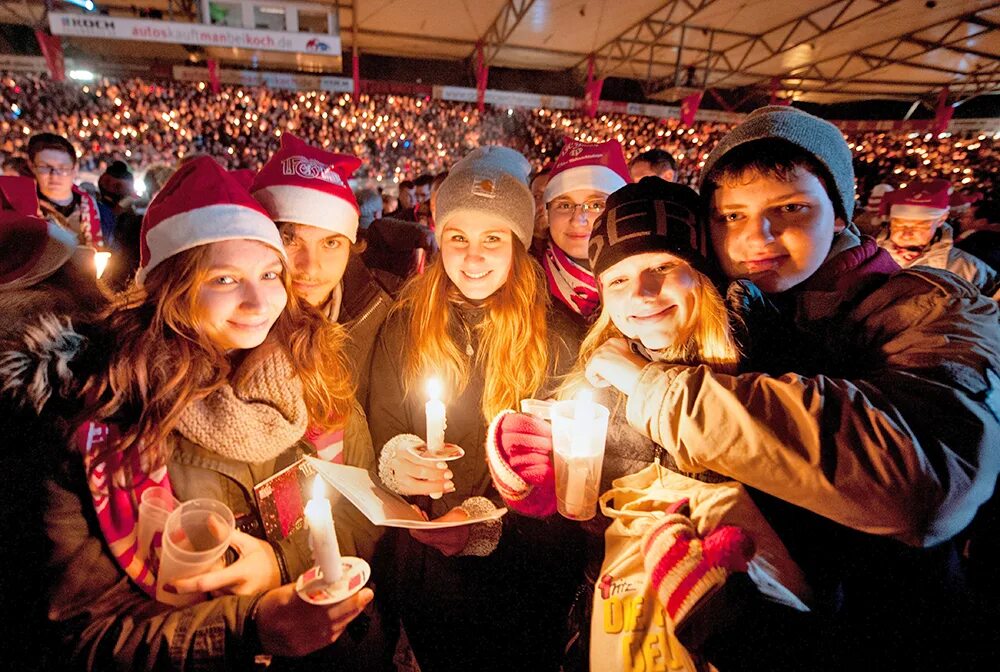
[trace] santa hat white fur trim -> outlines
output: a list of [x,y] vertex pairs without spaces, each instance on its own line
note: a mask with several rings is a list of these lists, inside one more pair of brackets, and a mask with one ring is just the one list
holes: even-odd
[[285,185],[273,185],[253,191],[253,196],[268,212],[275,222],[289,222],[317,227],[347,237],[351,243],[356,243],[359,220],[358,210],[344,198],[320,190],[297,186]]
[[628,184],[625,179],[609,167],[597,165],[571,167],[552,176],[544,191],[544,200],[547,204],[562,194],[578,190],[592,190],[609,194]]
[[924,220],[939,219],[948,215],[949,210],[909,204],[893,204],[890,209],[890,218],[897,218],[915,220]]
[[202,245],[230,240],[255,240],[266,244],[277,250],[282,258],[287,258],[279,232],[273,221],[254,209],[233,204],[220,204],[207,206],[184,212],[159,222],[148,230],[145,238],[150,254],[149,262],[137,273],[137,280],[140,284],[148,272],[171,256]]

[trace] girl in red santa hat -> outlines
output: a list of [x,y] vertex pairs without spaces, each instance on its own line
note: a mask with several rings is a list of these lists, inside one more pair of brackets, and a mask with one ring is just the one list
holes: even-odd
[[[281,238],[275,225],[238,179],[207,156],[188,163],[169,180],[146,213],[141,238],[141,265],[135,286],[120,297],[107,316],[107,336],[83,343],[68,324],[50,325],[62,356],[47,394],[37,395],[51,357],[29,346],[1,357],[3,386],[61,424],[76,396],[85,399],[70,450],[52,450],[57,466],[49,475],[45,529],[51,549],[48,559],[48,613],[56,640],[65,645],[56,655],[61,664],[90,669],[183,668],[195,663],[249,668],[258,654],[300,656],[330,645],[373,597],[368,589],[339,604],[324,608],[301,601],[290,582],[314,564],[303,531],[283,528],[271,535],[253,486],[295,461],[303,453],[298,443],[308,425],[326,428],[351,416],[350,375],[342,353],[343,331],[303,305],[292,295]],[[147,489],[164,487],[181,501],[204,496],[220,500],[234,512],[238,524],[230,542],[235,554],[229,566],[162,586],[157,598],[155,540],[149,549],[137,548],[138,503]],[[37,345],[41,329],[25,334]]]

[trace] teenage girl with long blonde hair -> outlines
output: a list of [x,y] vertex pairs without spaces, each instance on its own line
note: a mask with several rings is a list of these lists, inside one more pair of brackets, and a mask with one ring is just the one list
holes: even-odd
[[[502,501],[493,486],[485,460],[484,441],[490,418],[502,409],[517,405],[521,399],[549,395],[573,362],[580,332],[568,319],[552,316],[540,267],[527,253],[532,238],[534,205],[527,181],[530,165],[515,150],[484,146],[455,165],[437,194],[435,220],[441,255],[405,289],[394,316],[387,320],[377,343],[372,367],[368,412],[382,483],[417,505],[430,519],[457,520],[491,511]],[[425,672],[443,669],[556,669],[559,637],[552,627],[552,615],[565,610],[574,579],[571,563],[559,555],[573,551],[570,542],[550,553],[543,553],[544,541],[554,541],[546,525],[509,515],[500,520],[438,531],[391,535],[394,585],[389,588],[418,663]],[[465,457],[449,462],[422,459],[416,455],[426,439],[425,402],[427,381],[439,381],[447,411],[446,443],[463,448]]]

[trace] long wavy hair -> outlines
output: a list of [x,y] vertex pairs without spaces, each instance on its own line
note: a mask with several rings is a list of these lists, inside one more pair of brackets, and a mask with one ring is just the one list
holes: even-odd
[[[695,294],[694,329],[685,341],[657,351],[659,361],[690,365],[706,364],[719,373],[736,374],[740,357],[740,351],[734,336],[729,314],[722,297],[710,279],[702,273],[692,268],[696,283],[692,290]],[[582,341],[577,362],[560,387],[557,396],[564,398],[572,397],[585,381],[584,371],[590,358],[601,345],[611,338],[626,338],[614,324],[602,296],[602,307],[598,317]]]
[[[105,450],[122,453],[124,457],[136,452],[144,469],[152,470],[169,460],[167,437],[176,426],[184,409],[192,402],[205,397],[228,382],[235,385],[253,373],[256,365],[278,349],[285,351],[302,382],[311,426],[329,429],[346,420],[353,404],[353,383],[344,349],[348,335],[340,325],[331,322],[293,293],[287,269],[282,259],[282,281],[288,296],[287,304],[262,345],[232,357],[206,337],[199,315],[198,290],[208,275],[208,246],[200,246],[168,258],[149,273],[141,286],[136,283],[117,297],[105,316],[111,351],[110,361],[88,380],[86,392],[91,402],[80,419],[112,422],[120,428],[120,440]],[[99,465],[105,457],[98,453],[90,463]]]
[[546,314],[548,298],[541,270],[516,237],[513,242],[512,265],[507,279],[501,288],[484,301],[485,317],[478,327],[479,345],[474,356],[466,355],[464,343],[457,343],[454,336],[457,325],[453,324],[452,306],[465,301],[460,292],[447,275],[439,255],[422,276],[415,277],[404,289],[394,312],[407,316],[407,342],[410,346],[404,358],[403,379],[407,393],[418,388],[429,377],[439,377],[457,397],[467,386],[474,368],[481,368],[486,376],[481,406],[484,418],[492,418],[503,409],[516,408],[520,400],[534,394],[545,383],[549,367]]

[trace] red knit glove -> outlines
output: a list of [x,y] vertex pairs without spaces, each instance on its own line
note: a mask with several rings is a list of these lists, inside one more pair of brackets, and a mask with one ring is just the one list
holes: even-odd
[[487,450],[488,462],[495,486],[508,506],[522,514],[535,517],[551,516],[556,510],[555,482],[552,458],[553,443],[550,424],[533,416],[508,410],[500,413],[491,423],[487,438]]
[[701,540],[692,521],[684,513],[688,508],[688,500],[684,499],[672,505],[667,511],[668,515],[661,523],[647,532],[642,547],[646,572],[665,611],[671,630],[676,631],[686,617],[699,602],[724,585],[730,573],[747,571],[747,565],[754,554],[754,541],[740,528],[732,526],[721,526]]

